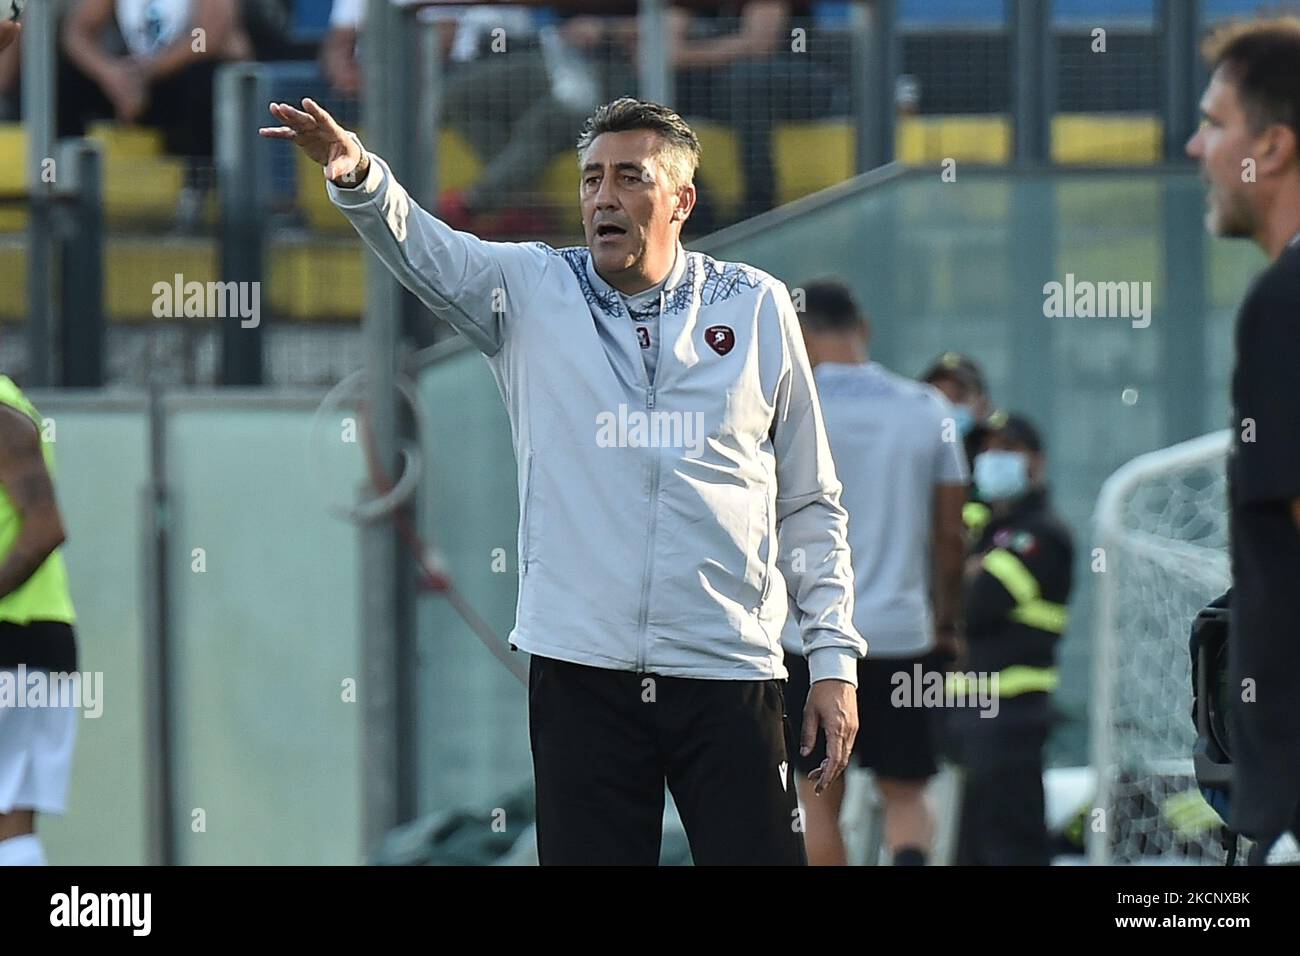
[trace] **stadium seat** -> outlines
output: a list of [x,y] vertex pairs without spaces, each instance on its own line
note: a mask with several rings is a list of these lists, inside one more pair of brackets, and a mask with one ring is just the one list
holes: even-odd
[[1052,155],[1055,162],[1066,164],[1118,165],[1156,163],[1162,161],[1163,135],[1159,118],[1151,115],[1101,114],[1058,114],[1052,118]]
[[[1052,151],[1054,162],[1065,164],[1113,165],[1154,163],[1160,161],[1162,144],[1159,118],[1148,115],[1108,114],[1058,114],[1052,118]],[[896,154],[900,162],[917,165],[937,163],[946,158],[989,164],[1002,164],[1009,161],[1012,151],[1011,117],[1004,115],[955,115],[951,116],[909,116],[899,122],[896,135]]]
[[173,216],[185,176],[185,161],[163,153],[162,133],[156,130],[111,123],[97,123],[90,126],[86,136],[102,144],[104,161],[104,198],[106,219],[112,224],[131,225],[140,222],[166,222]]
[[[361,247],[354,243],[330,238],[276,242],[268,250],[265,291],[269,313],[293,321],[354,320],[362,313],[364,301],[364,267]],[[105,247],[104,291],[106,319],[111,322],[153,321],[154,283],[180,273],[189,281],[219,281],[217,244],[210,238],[144,237],[110,236]],[[0,237],[0,287],[6,291],[0,298],[0,321],[20,321],[26,314],[26,251],[22,232],[10,237]]]
[[[0,288],[5,291],[0,297],[0,321],[11,321],[24,319],[27,312],[27,290],[25,232],[18,232],[13,236],[3,235],[9,230],[6,225],[0,232]],[[8,211],[0,209],[0,219]]]
[[[25,194],[24,184],[26,173],[26,138],[21,125],[14,123],[1,123],[0,128],[0,168],[12,171],[12,175],[0,182],[0,200],[18,199]],[[26,212],[18,206],[0,205],[0,234],[20,231],[26,227]],[[0,268],[0,277],[5,272]],[[9,289],[7,283],[2,288]]]
[[935,164],[946,158],[981,164],[1004,164],[1011,155],[1011,127],[1009,117],[996,115],[958,115],[954,116],[911,116],[902,118],[896,127],[895,150],[898,160],[904,164],[917,165]]
[[[109,123],[97,123],[88,128],[87,137],[100,143],[103,150],[105,216],[111,224],[127,224],[142,221],[168,220],[174,210],[184,177],[184,165],[181,160],[162,154],[161,134],[154,130]],[[0,197],[13,198],[23,196],[25,189],[27,139],[25,131],[19,124],[0,124],[0,161],[5,168],[18,170],[19,174],[0,187]],[[25,228],[26,216],[21,208],[0,209],[0,233]]]

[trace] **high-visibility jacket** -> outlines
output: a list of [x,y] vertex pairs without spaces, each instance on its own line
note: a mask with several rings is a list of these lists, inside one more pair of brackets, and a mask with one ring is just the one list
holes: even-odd
[[965,606],[967,650],[966,672],[999,674],[999,698],[1010,698],[1033,692],[1051,692],[1058,681],[1055,663],[1057,643],[1069,624],[1067,605],[1072,585],[1073,545],[1069,530],[1050,508],[1046,490],[1033,491],[1017,501],[1009,512],[1001,516],[990,514],[971,552],[978,560],[977,571],[968,577]]
[[[55,621],[70,624],[76,620],[61,550],[56,549],[21,586],[0,598],[0,620],[22,625],[35,621]],[[6,491],[0,487],[0,558],[11,549],[21,530],[21,517]],[[42,429],[41,420],[35,408],[13,381],[6,376],[0,374],[0,402],[13,408],[32,419],[37,429]],[[52,444],[42,438],[42,452],[47,469],[53,474],[54,456]]]

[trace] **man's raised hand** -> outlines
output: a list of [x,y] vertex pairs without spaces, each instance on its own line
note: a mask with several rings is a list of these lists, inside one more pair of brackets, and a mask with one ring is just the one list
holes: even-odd
[[285,125],[277,127],[264,127],[259,130],[260,135],[267,138],[289,140],[301,148],[312,161],[324,167],[326,177],[332,181],[352,184],[365,172],[357,168],[364,156],[356,141],[334,119],[331,115],[312,99],[302,100],[303,111],[285,103],[270,103],[270,114]]

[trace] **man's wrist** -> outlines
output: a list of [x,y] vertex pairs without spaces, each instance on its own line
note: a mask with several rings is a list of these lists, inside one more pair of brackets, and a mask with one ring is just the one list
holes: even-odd
[[858,655],[851,650],[842,647],[827,646],[811,651],[807,656],[810,675],[810,684],[829,679],[837,679],[856,686]]
[[336,186],[346,189],[353,189],[359,187],[368,175],[370,162],[368,157],[364,152],[355,167],[350,171],[334,181]]
[[354,189],[358,187],[365,181],[370,169],[370,159],[359,138],[349,130],[348,134],[360,149],[360,157],[353,169],[332,181],[336,187],[343,189]]

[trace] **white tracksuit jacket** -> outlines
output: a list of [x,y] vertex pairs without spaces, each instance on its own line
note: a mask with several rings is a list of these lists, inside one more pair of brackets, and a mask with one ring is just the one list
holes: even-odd
[[404,285],[484,352],[508,410],[517,461],[520,508],[518,605],[511,645],[537,655],[598,667],[704,679],[753,680],[786,677],[779,637],[792,600],[813,679],[839,678],[856,684],[856,662],[867,646],[853,626],[853,581],[846,532],[847,520],[795,311],[785,285],[757,269],[678,249],[676,265],[660,297],[660,351],[653,383],[647,376],[634,326],[617,291],[597,276],[587,248],[553,249],[543,243],[489,243],[453,230],[414,203],[383,161],[372,154],[366,181],[348,190],[327,183],[328,193],[371,249]]

